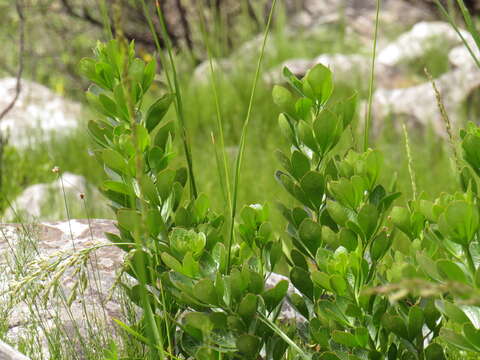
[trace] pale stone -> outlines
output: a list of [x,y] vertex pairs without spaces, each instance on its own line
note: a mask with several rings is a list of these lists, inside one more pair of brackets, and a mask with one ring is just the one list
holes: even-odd
[[358,54],[349,54],[351,55],[340,54],[323,54],[314,59],[313,63],[316,64],[320,63],[330,68],[333,73],[348,73],[354,71],[360,73],[365,73],[369,71],[370,67],[368,57]]
[[[390,66],[394,66],[413,59],[423,56],[434,41],[441,41],[442,47],[450,48],[457,45],[462,41],[451,25],[445,22],[421,22],[413,26],[411,30],[402,34],[394,41],[378,52],[377,63]],[[464,30],[460,30],[463,36],[467,39],[472,36]]]
[[266,83],[271,84],[276,84],[284,82],[283,73],[283,68],[286,67],[295,75],[300,78],[304,76],[308,70],[312,67],[314,61],[307,59],[291,59],[283,62],[282,64],[267,72],[263,75],[263,79]]
[[[472,55],[466,46],[462,42],[462,45],[455,47],[450,51],[448,56],[450,64],[454,67],[459,67],[457,68],[476,66],[476,63]],[[467,43],[474,55],[480,62],[480,51],[473,38],[466,39]]]
[[[12,202],[12,206],[7,210],[3,216],[4,221],[11,221],[20,218],[25,221],[40,220],[50,220],[67,218],[63,191],[65,191],[68,209],[84,214],[84,205],[81,201],[86,201],[87,205],[91,200],[97,202],[101,199],[101,203],[106,204],[103,200],[103,196],[94,187],[87,183],[86,179],[82,176],[66,172],[62,174],[60,178],[50,183],[45,183],[32,185],[27,188]],[[109,213],[105,204],[99,207],[106,213]],[[43,211],[47,206],[51,210],[47,215]],[[80,194],[85,194],[85,200],[80,200]]]
[[[309,69],[317,64],[321,64],[331,69],[334,77],[334,81],[348,84],[359,83],[366,86],[366,81],[359,81],[359,80],[368,78],[370,73],[371,65],[371,59],[365,55],[357,54],[345,54],[337,53],[335,54],[321,54],[312,60],[304,59],[292,59],[284,62],[279,66],[265,73],[263,77],[264,81],[270,85],[282,83],[286,81],[283,76],[282,71],[283,67],[288,67],[297,77],[301,78],[306,74]],[[376,81],[383,86],[387,86],[392,84],[392,79],[397,73],[395,68],[381,64],[377,64],[375,68],[376,77]]]
[[[204,84],[208,84],[211,80],[211,75],[210,60],[205,60],[196,67],[193,74],[193,79],[195,83]],[[212,67],[216,77],[218,73],[227,72],[231,71],[234,67],[233,63],[227,59],[212,59]]]
[[0,340],[0,360],[29,360],[28,358]]
[[[9,144],[16,147],[25,147],[38,142],[51,140],[54,135],[64,135],[69,133],[78,127],[81,110],[80,104],[68,100],[56,94],[46,87],[40,84],[24,79],[21,80],[21,91],[18,99],[14,107],[7,114],[0,123],[0,133],[5,134],[9,134]],[[0,80],[0,111],[7,107],[11,102],[15,94],[16,82],[16,78],[4,78]]]
[[[48,331],[60,326],[55,320],[60,319],[61,331],[72,331],[77,328],[84,334],[87,317],[97,330],[112,333],[113,318],[122,318],[122,309],[115,296],[110,297],[112,289],[117,278],[117,272],[121,269],[125,253],[107,240],[103,233],[108,232],[118,233],[115,224],[112,220],[91,219],[93,220],[73,220],[65,222],[51,222],[34,225],[6,224],[0,225],[0,302],[11,307],[8,318],[9,329],[6,335],[6,340],[13,344],[28,336],[30,326],[37,326],[35,333],[42,334],[42,328],[38,328],[40,322]],[[53,274],[46,272],[43,278],[34,280],[29,286],[29,294],[25,297],[21,290],[17,291],[14,296],[7,291],[17,284],[19,268],[23,271],[22,278],[28,277],[36,268],[34,264],[42,260],[52,263],[58,258],[66,261],[76,254],[92,247],[98,248],[90,253],[85,264],[85,273],[88,281],[85,290],[81,290],[69,308],[66,304],[66,300],[79,280],[79,274],[70,268],[59,279],[59,289],[57,295],[49,297],[47,302],[43,302],[43,289],[52,279]],[[35,356],[41,351],[47,359],[48,349],[46,339],[34,339],[41,344],[42,349],[36,349]],[[39,298],[31,300],[31,291],[36,288],[41,292]],[[32,314],[31,307],[34,302],[36,311]]]
[[[381,88],[376,91],[373,99],[374,115],[378,125],[388,116],[403,117],[412,122],[423,126],[432,125],[434,130],[440,135],[446,136],[445,124],[440,113],[435,93],[430,82],[426,82],[416,86],[399,89],[385,89]],[[436,85],[441,95],[444,106],[451,122],[455,125],[459,119],[459,107],[475,89],[480,86],[480,70],[474,66],[459,68],[444,74],[435,80]]]

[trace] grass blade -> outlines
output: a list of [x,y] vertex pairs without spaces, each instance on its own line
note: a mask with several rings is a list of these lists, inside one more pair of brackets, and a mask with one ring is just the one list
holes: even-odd
[[468,30],[472,36],[478,48],[480,49],[480,35],[474,24],[472,19],[470,13],[465,5],[463,0],[457,0],[457,3],[460,8],[465,22]]
[[[175,97],[175,107],[180,126],[182,141],[189,174],[190,190],[192,198],[197,198],[198,192],[193,167],[193,162],[191,148],[189,143],[183,107],[183,103],[181,90],[178,79],[178,74],[176,69],[172,46],[166,27],[164,16],[158,2],[156,2],[156,7],[157,15],[159,19],[161,32],[166,46],[169,60],[169,64],[163,54],[163,49],[161,48],[159,39],[149,12],[144,0],[141,0],[144,12],[158,52],[167,77],[167,81],[171,90]],[[169,76],[168,65],[170,65],[170,68],[172,72],[172,77]]]
[[173,78],[174,87],[175,91],[174,92],[176,100],[176,105],[177,113],[181,129],[183,144],[189,173],[190,187],[192,197],[197,199],[198,193],[193,168],[193,163],[192,154],[188,138],[185,120],[181,90],[178,79],[178,75],[173,54],[172,44],[167,30],[164,15],[158,1],[156,3],[157,16],[158,16],[160,22],[162,35],[165,41],[170,62]]
[[275,323],[271,321],[266,317],[260,314],[259,319],[264,323],[278,335],[292,348],[299,354],[302,359],[307,360],[311,360],[311,357],[302,350],[296,343],[292,341],[292,339],[279,328]]
[[443,5],[438,1],[440,0],[434,0],[436,4],[440,11],[454,29],[462,41],[464,45],[475,62],[478,68],[480,68],[480,62],[479,60],[470,46],[465,38],[460,31],[459,27],[456,24],[453,18],[447,11]]
[[364,151],[368,150],[369,139],[369,135],[372,112],[373,91],[375,74],[375,67],[376,53],[379,22],[380,4],[380,0],[377,0],[376,5],[376,10],[375,25],[373,46],[372,55],[371,69],[369,85],[368,98],[368,102],[367,115],[365,120],[364,137]]
[[[205,24],[206,22],[203,13],[197,3],[197,10],[200,15],[200,27],[207,51],[208,56],[210,77],[211,85],[214,97],[216,113],[217,129],[219,136],[219,146],[221,150],[221,160],[217,151],[213,134],[211,135],[217,161],[217,166],[219,170],[220,183],[222,187],[222,191],[229,210],[231,213],[231,190],[229,173],[228,168],[224,137],[222,115],[218,93],[217,84],[213,62],[212,48],[208,38]],[[223,172],[221,169],[220,163],[223,167]]]
[[238,194],[239,180],[240,174],[246,142],[248,126],[251,116],[254,98],[259,77],[261,65],[263,60],[266,44],[276,3],[276,0],[273,0],[264,34],[260,55],[258,59],[257,65],[251,91],[247,114],[243,125],[238,152],[236,157],[234,178],[232,203],[231,207],[230,228],[230,233],[228,242],[227,269],[227,273],[230,273],[231,257],[231,249],[233,244],[234,230],[234,224],[236,213]]

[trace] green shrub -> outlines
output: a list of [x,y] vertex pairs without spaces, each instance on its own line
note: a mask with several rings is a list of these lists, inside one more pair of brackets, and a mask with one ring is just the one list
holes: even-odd
[[[432,203],[421,195],[403,207],[391,207],[400,194],[390,185],[380,184],[383,156],[378,150],[357,151],[352,147],[343,151],[338,145],[342,137],[349,137],[357,103],[356,94],[336,102],[330,100],[334,86],[332,72],[322,65],[315,66],[300,80],[285,68],[288,87],[276,86],[273,90],[274,102],[282,109],[277,123],[291,146],[289,153],[276,152],[283,168],[274,176],[295,201],[289,206],[279,204],[278,208],[287,221],[286,240],[269,222],[270,206],[257,204],[244,207],[235,226],[234,242],[230,242],[228,216],[213,212],[206,194],[191,191],[190,172],[175,152],[174,140],[177,124],[163,119],[176,96],[167,93],[146,108],[143,99],[155,75],[155,62],[146,63],[135,57],[134,47],[114,40],[97,46],[95,58],[82,60],[81,70],[93,83],[86,96],[100,118],[89,123],[89,131],[97,146],[95,153],[109,178],[101,186],[116,213],[120,235],[108,234],[109,239],[126,252],[126,270],[138,282],[134,285],[123,284],[129,299],[143,309],[141,320],[135,324],[117,324],[145,345],[151,358],[234,359],[238,358],[293,359],[442,359],[453,351],[480,352],[478,298],[479,274],[477,270],[479,215],[476,181],[480,171],[480,129],[473,124],[461,133],[466,165],[459,175],[464,189],[454,194],[444,194]],[[289,281],[297,291],[289,293],[286,279],[267,289],[266,283],[271,273],[287,267]],[[284,302],[290,303],[304,321],[303,327],[279,317]]]

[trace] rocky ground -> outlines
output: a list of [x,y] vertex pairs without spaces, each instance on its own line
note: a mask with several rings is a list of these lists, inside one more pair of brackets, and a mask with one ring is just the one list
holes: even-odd
[[[6,337],[15,343],[27,336],[31,326],[39,326],[41,332],[52,332],[58,327],[71,336],[77,328],[85,330],[85,324],[93,322],[100,329],[112,325],[112,318],[122,318],[121,308],[113,293],[113,288],[123,262],[123,252],[108,241],[105,236],[105,232],[116,232],[116,227],[111,220],[73,220],[65,222],[54,222],[31,225],[17,224],[5,224],[0,227],[0,301],[8,310],[8,329]],[[46,337],[38,339],[38,344],[46,353],[47,349]]]
[[[36,345],[48,359],[48,334],[58,329],[74,338],[79,334],[85,335],[87,324],[93,324],[96,331],[114,332],[113,319],[125,319],[118,293],[114,290],[119,278],[125,254],[122,250],[112,245],[106,237],[104,233],[117,233],[115,222],[111,220],[92,219],[55,222],[45,222],[34,225],[6,224],[0,226],[0,273],[5,275],[0,276],[0,303],[8,305],[8,320],[6,338],[13,343],[17,343],[23,338],[27,338],[32,325],[40,328]],[[280,317],[302,321],[302,316],[295,312],[292,307],[285,303]],[[267,280],[266,286],[271,288],[286,277],[276,274],[271,274]],[[2,345],[0,342],[0,359],[4,360],[2,356]],[[58,288],[52,285],[58,281]],[[292,285],[288,291],[295,291]]]

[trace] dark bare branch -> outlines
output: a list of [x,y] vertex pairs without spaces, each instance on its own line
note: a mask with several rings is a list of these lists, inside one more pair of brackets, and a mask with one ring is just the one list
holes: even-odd
[[182,25],[184,31],[184,35],[187,46],[192,53],[193,50],[193,44],[191,36],[191,32],[187,17],[186,11],[181,2],[181,0],[176,0],[176,5],[178,12],[180,16],[180,21]]
[[[19,20],[19,64],[16,79],[16,84],[14,97],[4,110],[0,114],[0,121],[10,112],[15,105],[20,95],[21,90],[22,86],[21,82],[24,66],[25,37],[25,20],[23,10],[23,4],[22,0],[16,0],[16,8]],[[1,142],[3,143],[3,139]]]
[[[80,13],[76,11],[71,3],[67,0],[61,0],[65,13],[70,16],[86,22],[103,29],[103,22],[95,18],[94,18],[86,6],[84,6],[82,12]],[[135,40],[135,42],[150,47],[154,47],[155,45],[153,38],[150,33],[142,33],[130,31],[124,31],[124,35],[128,41]],[[115,32],[114,26],[112,30],[114,34]],[[164,45],[161,43],[162,47]]]

